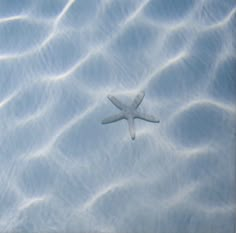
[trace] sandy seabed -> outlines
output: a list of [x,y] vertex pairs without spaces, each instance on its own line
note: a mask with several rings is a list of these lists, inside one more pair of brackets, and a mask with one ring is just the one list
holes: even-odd
[[[236,29],[236,0],[100,0],[20,0],[0,0],[0,233],[7,233],[150,233],[234,233],[236,202],[235,144],[236,138],[236,45],[234,37]],[[146,95],[140,108],[159,117],[161,123],[157,124],[136,120],[136,141],[131,141],[126,121],[104,126],[100,123],[103,118],[119,111],[108,102],[106,95],[112,94],[128,102],[141,90],[145,90]]]

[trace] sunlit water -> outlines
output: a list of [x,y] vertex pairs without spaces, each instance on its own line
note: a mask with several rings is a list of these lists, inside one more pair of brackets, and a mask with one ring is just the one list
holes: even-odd
[[[236,61],[235,50],[236,0],[100,0],[59,0],[55,1],[41,0],[0,0],[0,233],[45,233],[58,232],[91,233],[95,232],[120,233],[233,233],[236,207],[235,175],[236,105]],[[122,121],[108,125],[101,125],[102,118],[119,112],[106,98],[107,94],[117,95],[121,100],[129,101],[142,89],[147,94],[139,108],[160,118],[159,124],[136,120],[136,141],[131,141],[126,121]]]

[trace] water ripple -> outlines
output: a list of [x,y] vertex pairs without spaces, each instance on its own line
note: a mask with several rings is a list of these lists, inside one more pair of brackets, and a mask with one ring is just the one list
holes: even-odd
[[[94,0],[90,1],[60,0],[56,3],[26,0],[20,2],[1,0],[0,8],[0,155],[2,159],[0,165],[0,232],[55,232],[59,229],[66,232],[103,232],[193,232],[231,232],[235,209],[235,146],[236,124],[235,65],[236,61],[234,36],[236,5],[233,0],[184,1],[180,2],[147,0]],[[117,112],[108,103],[106,97],[109,93],[116,95],[126,102],[131,101],[134,95],[144,89],[146,94],[142,107],[160,118],[160,124],[156,125],[136,120],[137,139],[131,143],[125,121],[105,127],[99,123],[105,116]]]

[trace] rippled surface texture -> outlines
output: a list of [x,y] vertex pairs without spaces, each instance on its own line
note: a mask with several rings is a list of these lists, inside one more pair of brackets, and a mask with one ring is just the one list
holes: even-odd
[[[236,105],[236,61],[235,50],[236,0],[56,0],[0,0],[0,233],[7,233],[96,233],[233,233],[236,207],[235,175]],[[127,103],[141,90],[145,90],[146,96],[140,108],[160,118],[159,125],[136,120],[136,141],[130,139],[126,120],[105,126],[100,123],[104,117],[118,112],[105,97],[111,93]]]

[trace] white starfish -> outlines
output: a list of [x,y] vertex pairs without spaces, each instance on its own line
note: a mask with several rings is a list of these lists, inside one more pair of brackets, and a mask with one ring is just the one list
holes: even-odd
[[106,124],[118,121],[124,119],[126,119],[128,122],[129,129],[130,135],[133,140],[135,139],[135,130],[134,119],[137,118],[147,121],[157,123],[161,122],[158,120],[153,116],[142,113],[136,109],[138,108],[138,107],[141,103],[144,97],[145,93],[142,91],[136,96],[131,104],[132,105],[127,105],[123,103],[122,103],[116,98],[114,96],[108,95],[108,99],[118,108],[122,111],[121,112],[117,114],[104,119],[102,122],[102,124]]

